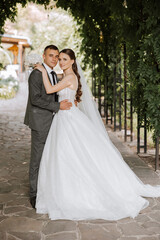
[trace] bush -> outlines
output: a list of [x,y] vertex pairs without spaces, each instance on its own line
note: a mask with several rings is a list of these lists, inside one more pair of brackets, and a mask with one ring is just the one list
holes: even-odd
[[15,97],[16,94],[19,88],[19,84],[17,79],[16,79],[11,76],[5,79],[1,78],[0,79],[0,99],[9,99]]

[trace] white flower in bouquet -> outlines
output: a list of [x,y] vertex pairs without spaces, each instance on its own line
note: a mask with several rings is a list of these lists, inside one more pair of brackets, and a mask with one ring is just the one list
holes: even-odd
[[42,59],[40,55],[36,54],[29,54],[31,55],[27,55],[25,59],[25,66],[26,66],[33,69],[35,64],[39,63],[42,64]]
[[25,75],[26,80],[28,79],[31,72],[33,71],[35,64],[39,63],[42,64],[42,59],[40,55],[36,54],[29,54],[31,55],[27,55],[25,59],[25,63],[24,63],[26,68]]

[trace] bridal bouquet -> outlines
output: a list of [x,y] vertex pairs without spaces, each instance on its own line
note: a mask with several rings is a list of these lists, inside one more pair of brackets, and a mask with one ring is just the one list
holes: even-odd
[[35,64],[40,63],[41,64],[42,63],[42,59],[40,55],[36,54],[29,54],[31,55],[27,55],[25,61],[25,66],[28,67],[28,68],[33,70]]
[[36,63],[40,63],[40,64],[42,63],[42,59],[40,55],[36,54],[29,54],[31,55],[27,55],[25,59],[25,64],[24,62],[26,69],[25,74],[25,78],[28,79],[29,77],[29,76],[33,70]]

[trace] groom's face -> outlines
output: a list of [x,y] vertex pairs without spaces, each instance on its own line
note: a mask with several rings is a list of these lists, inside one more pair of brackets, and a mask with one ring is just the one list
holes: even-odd
[[44,52],[43,56],[44,62],[45,63],[51,68],[53,68],[57,65],[59,58],[59,52],[58,50],[48,49]]

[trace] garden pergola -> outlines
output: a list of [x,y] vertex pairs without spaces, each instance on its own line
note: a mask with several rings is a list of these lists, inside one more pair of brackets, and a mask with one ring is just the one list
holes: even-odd
[[12,64],[16,64],[18,63],[17,58],[19,54],[19,56],[20,72],[24,72],[23,71],[24,60],[25,48],[29,48],[31,47],[31,43],[29,38],[26,37],[13,35],[3,34],[4,35],[0,35],[1,37],[1,43],[12,44],[13,44],[13,46],[7,49],[9,50],[13,53],[14,59],[14,63]]

